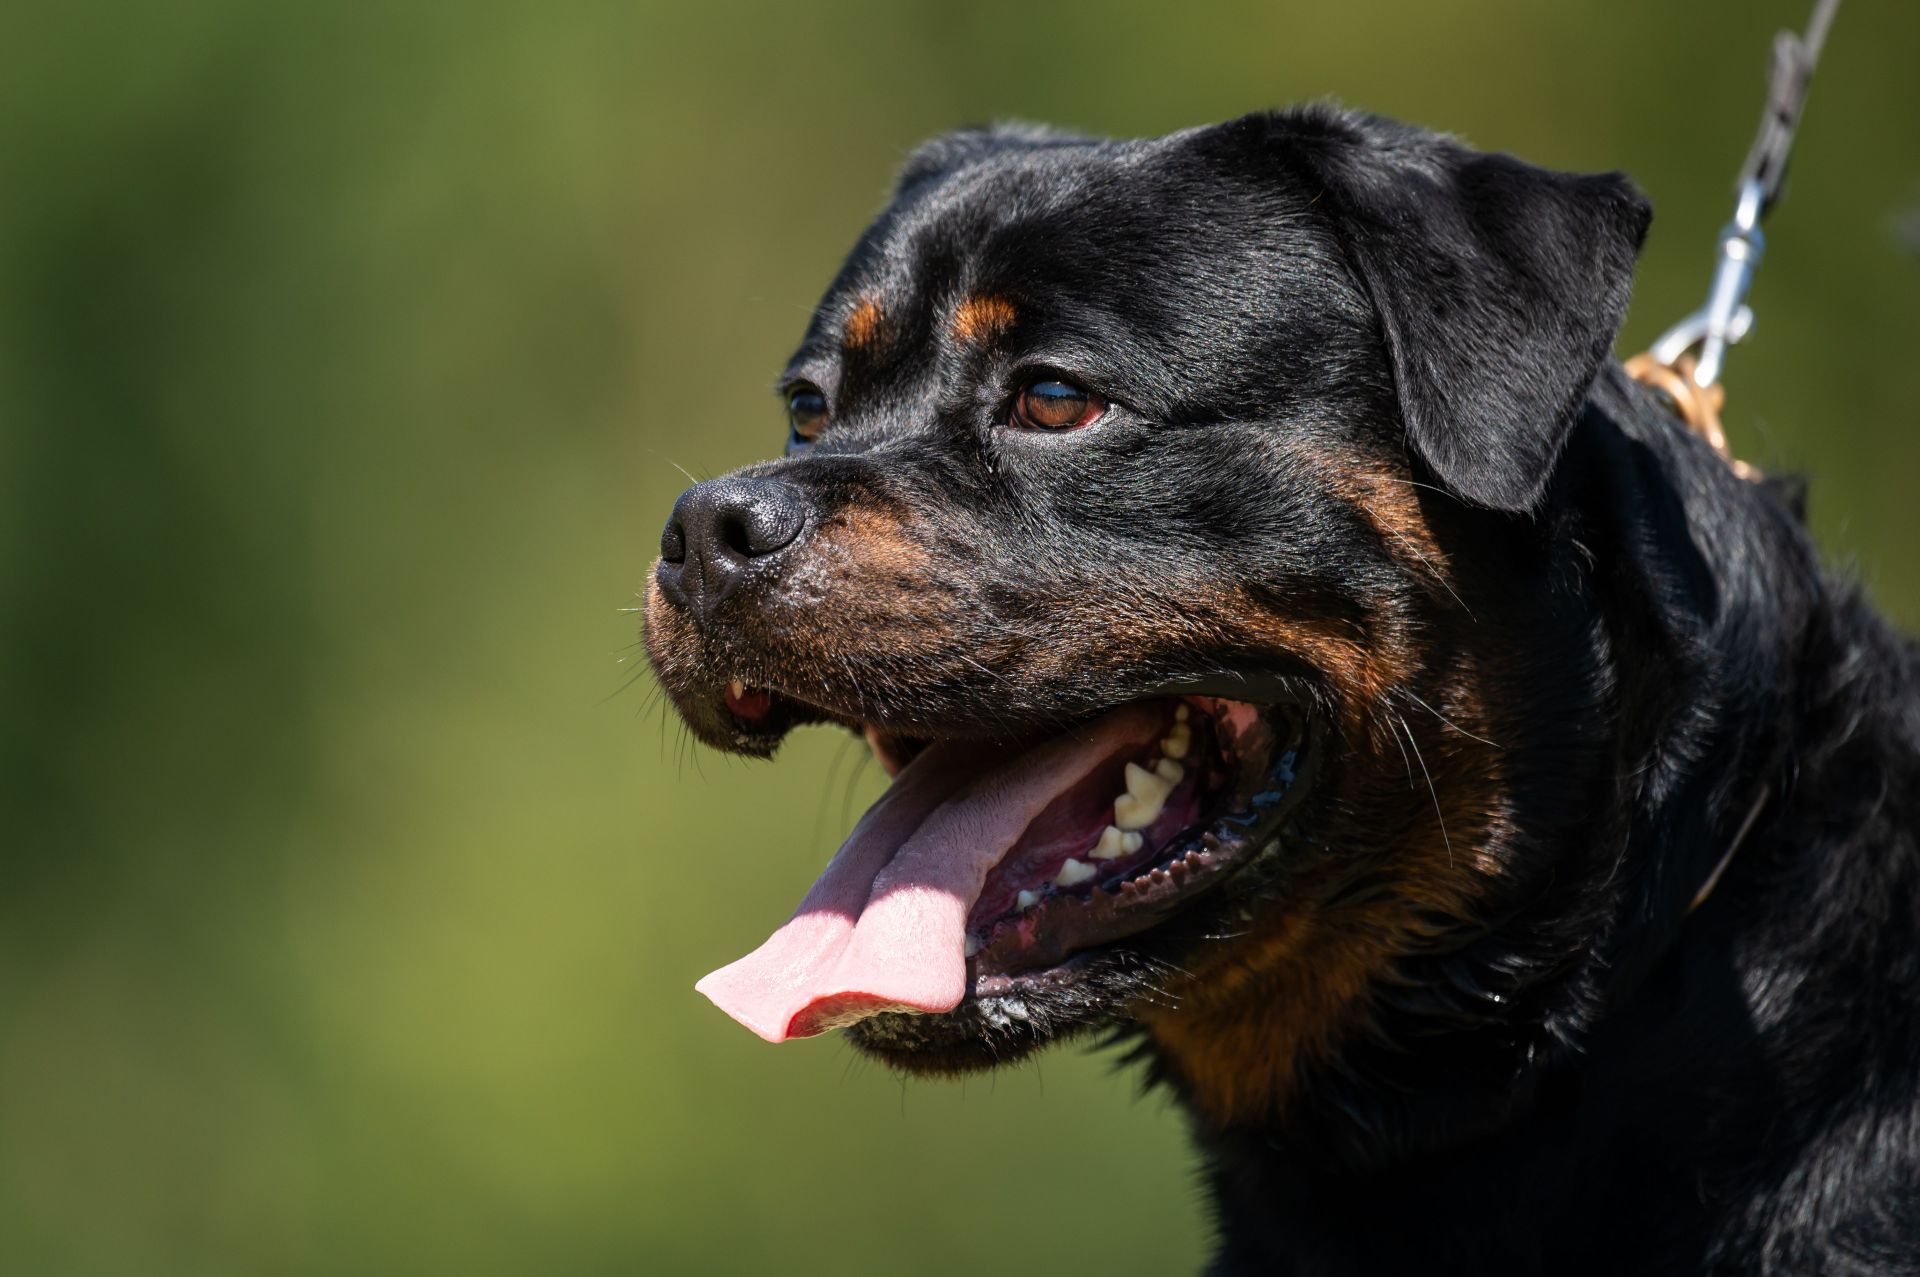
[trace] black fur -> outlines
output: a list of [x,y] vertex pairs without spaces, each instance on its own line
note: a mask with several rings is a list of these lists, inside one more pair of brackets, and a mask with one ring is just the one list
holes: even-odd
[[[834,281],[787,379],[819,385],[831,420],[788,458],[744,476],[801,494],[808,529],[779,557],[744,565],[726,604],[695,618],[664,563],[648,645],[665,684],[701,736],[725,748],[764,754],[795,723],[821,718],[925,736],[1005,736],[1067,724],[1174,679],[1256,667],[1309,685],[1331,725],[1361,696],[1309,653],[1254,636],[1272,618],[1311,619],[1375,652],[1401,651],[1398,682],[1357,707],[1415,747],[1372,777],[1368,736],[1337,726],[1292,869],[1241,883],[1167,926],[1088,955],[1014,1025],[970,1005],[948,1017],[880,1017],[855,1041],[907,1070],[955,1070],[1012,1058],[1055,1037],[1108,1025],[1193,1105],[1221,1244],[1215,1273],[1920,1273],[1920,699],[1914,649],[1820,566],[1798,513],[1798,490],[1741,478],[1606,359],[1625,306],[1647,206],[1623,178],[1568,177],[1365,116],[1318,109],[1262,115],[1145,143],[986,129],[938,140],[911,158],[892,203]],[[1285,1101],[1253,1118],[1212,1108],[1143,1008],[1205,992],[1167,983],[1167,970],[1210,970],[1232,916],[1278,917],[1313,885],[1312,917],[1364,918],[1423,874],[1476,857],[1465,907],[1435,907],[1380,961],[1350,1013],[1329,1020],[1329,1049],[1285,1061]],[[1034,437],[1006,427],[1010,397],[1036,374],[1092,386],[1115,404],[1098,427]],[[1387,456],[1447,569],[1440,575],[1338,488]],[[1499,774],[1485,836],[1421,870],[1408,849],[1485,774]],[[959,341],[951,320],[964,297],[1003,298],[1013,316],[996,340]],[[719,690],[732,677],[788,695],[768,723],[730,719]],[[880,337],[849,344],[856,309],[877,298]],[[1756,809],[1758,818],[1699,910],[1689,909]],[[854,514],[885,516],[886,555]]]
[[[1591,678],[1605,731],[1618,741],[1618,817],[1581,836],[1551,839],[1556,877],[1530,907],[1456,953],[1411,958],[1383,998],[1372,1037],[1319,1079],[1307,1111],[1271,1128],[1205,1133],[1223,1245],[1214,1272],[1920,1273],[1920,863],[1914,839],[1920,733],[1913,646],[1891,634],[1854,589],[1823,576],[1796,516],[1769,490],[1745,483],[1616,370],[1597,384],[1548,495],[1545,537],[1585,587],[1571,610],[1596,619]],[[1761,818],[1698,913],[1686,908],[1764,787]]]

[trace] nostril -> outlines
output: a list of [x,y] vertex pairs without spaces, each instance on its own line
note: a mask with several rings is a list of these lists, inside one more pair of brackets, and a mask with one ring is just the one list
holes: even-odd
[[773,555],[795,540],[805,521],[804,510],[790,489],[778,483],[762,483],[737,489],[720,509],[715,530],[724,545],[741,558],[759,558]]
[[685,531],[677,512],[667,523],[661,535],[659,552],[662,559],[669,563],[679,564],[685,562],[686,552],[686,538]]
[[757,547],[759,542],[751,523],[749,510],[729,510],[723,516],[719,532],[723,543],[731,550],[742,557],[756,557],[766,551]]

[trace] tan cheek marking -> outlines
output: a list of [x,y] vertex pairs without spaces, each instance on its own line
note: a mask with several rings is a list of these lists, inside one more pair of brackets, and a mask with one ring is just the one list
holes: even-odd
[[1003,298],[992,296],[974,296],[963,301],[956,311],[951,322],[950,331],[955,340],[963,344],[979,344],[994,338],[1011,326],[1016,318],[1016,312],[1012,303]]
[[1408,633],[1389,616],[1372,616],[1366,633],[1355,632],[1349,623],[1303,611],[1289,615],[1270,611],[1244,592],[1238,591],[1213,599],[1191,596],[1188,604],[1212,619],[1222,638],[1235,645],[1299,657],[1319,672],[1337,694],[1341,729],[1353,740],[1379,738],[1386,729],[1380,711],[1386,705],[1392,688],[1411,677],[1418,665],[1418,652],[1410,645]]
[[1414,573],[1444,585],[1450,577],[1450,564],[1427,522],[1412,480],[1405,466],[1387,458],[1363,452],[1333,452],[1297,443],[1287,448],[1288,456],[1311,471],[1316,481],[1365,520],[1393,556]]
[[1351,711],[1363,710],[1378,702],[1404,671],[1399,652],[1391,644],[1377,640],[1371,648],[1359,638],[1341,633],[1334,623],[1316,618],[1282,616],[1262,611],[1250,600],[1245,601],[1239,614],[1248,632],[1258,634],[1263,647],[1299,655],[1321,672],[1343,693],[1342,699]]
[[926,574],[930,565],[926,550],[907,536],[901,522],[893,516],[868,508],[854,507],[837,517],[829,536],[848,547],[866,575],[889,577],[904,582],[917,581]]
[[1350,475],[1352,502],[1398,558],[1412,557],[1412,569],[1444,582],[1450,575],[1450,565],[1426,521],[1411,482],[1375,469]]
[[831,677],[845,677],[851,659],[881,661],[939,653],[949,644],[956,624],[955,591],[941,580],[928,549],[911,535],[895,512],[856,505],[832,515],[822,526],[790,573],[788,591],[808,608],[807,622],[784,637],[793,656],[832,672]]
[[884,313],[877,300],[871,297],[861,300],[848,317],[843,328],[843,346],[848,349],[869,349],[879,344],[883,336]]
[[1212,962],[1189,963],[1193,978],[1172,991],[1174,1007],[1148,1004],[1136,1009],[1204,1116],[1220,1128],[1269,1120],[1284,1110],[1295,1090],[1302,1067],[1327,1060],[1366,1018],[1369,988],[1390,971],[1397,955],[1415,949],[1443,928],[1438,919],[1472,916],[1471,883],[1445,865],[1396,853],[1394,890],[1357,905],[1330,909],[1312,898],[1337,889],[1334,866],[1324,866],[1313,883],[1296,882],[1289,890],[1305,897],[1263,916],[1253,934],[1222,950]]
[[[1288,1107],[1303,1068],[1330,1060],[1371,1015],[1370,995],[1405,956],[1431,949],[1436,939],[1472,926],[1513,836],[1498,750],[1431,720],[1412,719],[1403,730],[1418,734],[1419,763],[1376,737],[1355,742],[1338,773],[1323,772],[1318,783],[1338,786],[1324,809],[1338,813],[1326,841],[1339,852],[1301,865],[1282,898],[1241,929],[1244,934],[1186,964],[1191,975],[1136,1011],[1203,1117],[1222,1128],[1270,1120]],[[1431,687],[1427,693],[1480,731],[1478,679],[1470,671],[1457,677],[1447,698]]]
[[1218,590],[1200,582],[1168,587],[1162,596],[1122,600],[1095,584],[1047,600],[1058,633],[1100,635],[1101,641],[1091,647],[1078,643],[1042,647],[1027,655],[1036,681],[1072,677],[1105,660],[1117,670],[1154,662],[1162,654],[1182,656],[1195,652],[1280,653],[1300,658],[1321,672],[1338,691],[1349,730],[1359,731],[1393,683],[1407,675],[1413,661],[1394,626],[1382,626],[1370,639],[1343,621],[1302,612],[1286,616],[1267,609],[1241,589]]

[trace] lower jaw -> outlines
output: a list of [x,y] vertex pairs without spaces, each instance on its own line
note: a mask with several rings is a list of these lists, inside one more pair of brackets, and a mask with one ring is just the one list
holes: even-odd
[[854,1046],[910,1073],[962,1073],[1004,1064],[1042,1046],[1123,1018],[1124,1008],[1147,990],[1162,938],[1150,934],[1077,953],[1056,965],[1011,974],[976,977],[965,1000],[951,1011],[933,1014],[902,1010],[871,1015],[841,1030]]

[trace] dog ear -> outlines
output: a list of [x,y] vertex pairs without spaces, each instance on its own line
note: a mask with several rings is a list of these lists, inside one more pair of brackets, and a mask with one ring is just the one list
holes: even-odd
[[1410,447],[1450,491],[1472,504],[1513,513],[1537,507],[1594,376],[1608,357],[1628,302],[1634,265],[1652,213],[1644,198],[1622,174],[1576,175],[1545,170],[1504,155],[1476,152],[1442,136],[1376,119],[1321,109],[1274,118],[1325,209],[1334,218],[1351,266],[1379,313]]

